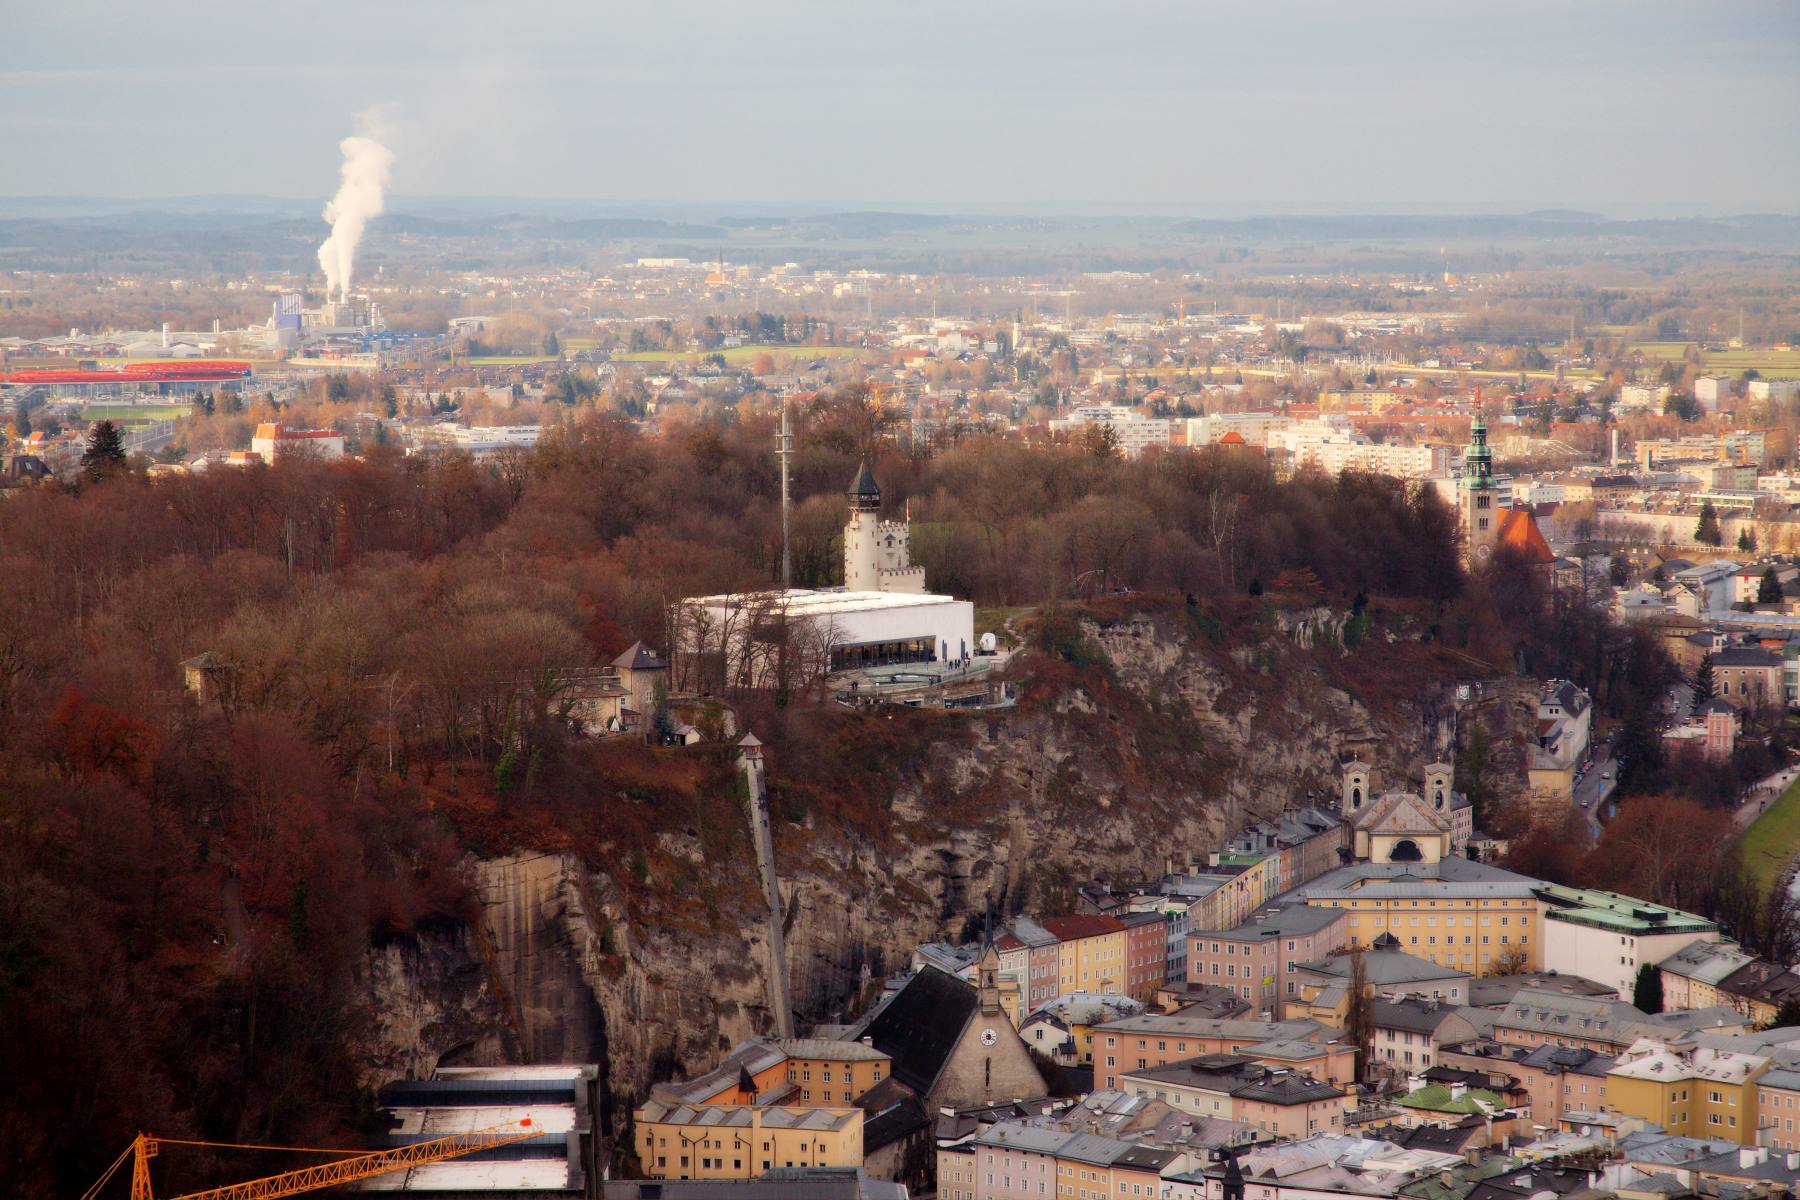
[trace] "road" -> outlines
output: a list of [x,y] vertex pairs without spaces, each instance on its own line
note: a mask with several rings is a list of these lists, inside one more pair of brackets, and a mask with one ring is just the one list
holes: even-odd
[[1599,814],[1616,785],[1616,780],[1608,777],[1616,775],[1610,737],[1594,744],[1590,749],[1592,766],[1575,785],[1573,792],[1573,805],[1583,818],[1587,830],[1590,845],[1598,840],[1601,828]]

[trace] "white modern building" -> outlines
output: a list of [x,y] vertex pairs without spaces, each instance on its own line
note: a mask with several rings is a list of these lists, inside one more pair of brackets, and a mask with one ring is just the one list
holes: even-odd
[[1149,446],[1166,446],[1170,443],[1171,422],[1166,419],[1141,416],[1129,407],[1112,405],[1085,405],[1074,408],[1068,418],[1051,420],[1049,424],[1051,432],[1077,432],[1091,425],[1102,425],[1110,428],[1117,438],[1121,450],[1128,457],[1137,457]]
[[1622,1000],[1631,998],[1639,968],[1645,964],[1655,965],[1698,940],[1717,941],[1721,936],[1716,924],[1699,916],[1615,893],[1544,883],[1537,887],[1537,897],[1541,908],[1539,960],[1542,971],[1585,977],[1613,989]]
[[531,449],[539,443],[542,427],[538,425],[467,427],[449,424],[439,424],[417,428],[413,431],[414,451],[455,450],[467,453],[479,461],[505,452]]
[[944,595],[795,589],[762,591],[686,599],[680,647],[688,655],[722,655],[739,685],[766,686],[777,667],[778,637],[791,637],[787,652],[811,664],[827,664],[830,671],[914,663],[948,663],[974,655],[973,604]]

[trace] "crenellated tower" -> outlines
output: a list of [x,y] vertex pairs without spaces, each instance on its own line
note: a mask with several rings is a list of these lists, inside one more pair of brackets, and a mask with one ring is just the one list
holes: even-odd
[[880,520],[881,490],[865,461],[847,491],[849,515],[844,534],[845,589],[852,592],[886,592],[920,594],[925,592],[925,568],[910,563],[910,527],[907,521],[884,521]]

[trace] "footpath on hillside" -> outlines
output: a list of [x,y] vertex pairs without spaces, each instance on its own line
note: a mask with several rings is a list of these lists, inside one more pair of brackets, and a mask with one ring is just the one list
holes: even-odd
[[[1761,888],[1765,888],[1781,873],[1800,850],[1800,767],[1790,767],[1756,787],[1735,815],[1739,828],[1745,828],[1741,844],[1747,866]],[[1775,791],[1779,793],[1772,802],[1766,798]]]

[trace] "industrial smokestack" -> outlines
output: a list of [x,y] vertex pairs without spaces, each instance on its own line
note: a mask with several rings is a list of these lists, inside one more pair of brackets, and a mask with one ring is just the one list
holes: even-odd
[[394,157],[388,148],[369,136],[353,135],[339,142],[343,157],[340,186],[323,210],[323,218],[332,225],[331,233],[319,248],[318,259],[327,279],[327,299],[334,293],[339,301],[347,300],[352,280],[355,254],[367,223],[383,211],[384,195]]

